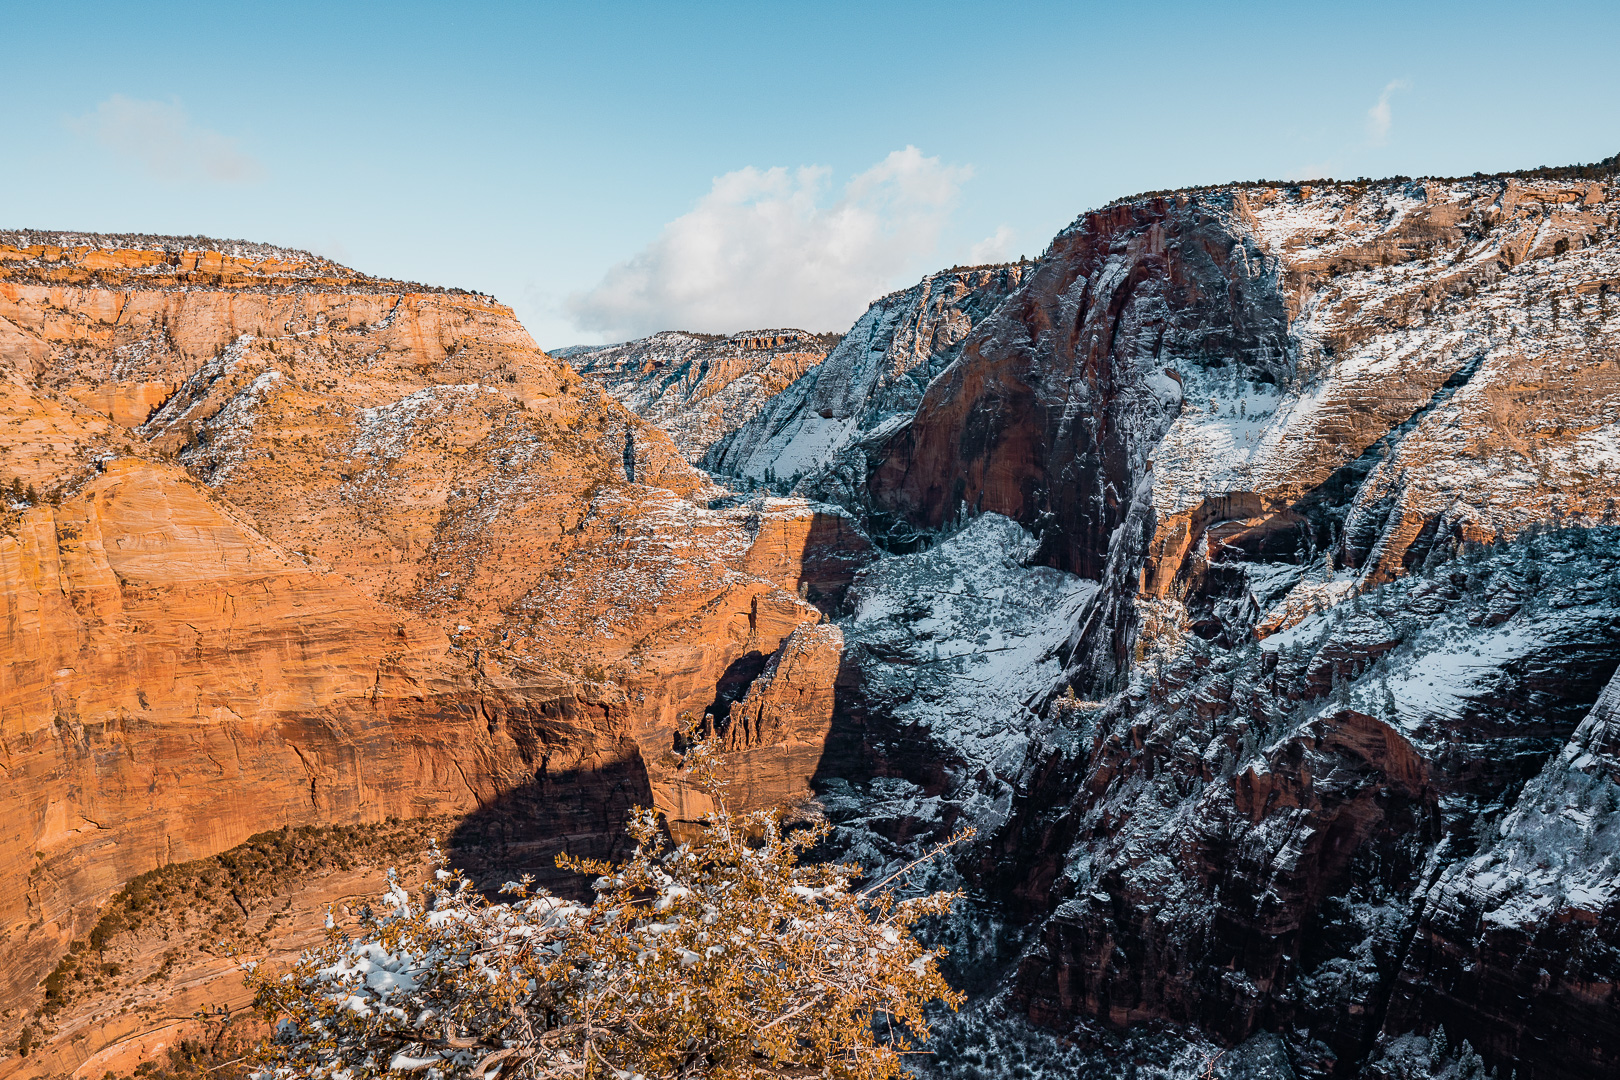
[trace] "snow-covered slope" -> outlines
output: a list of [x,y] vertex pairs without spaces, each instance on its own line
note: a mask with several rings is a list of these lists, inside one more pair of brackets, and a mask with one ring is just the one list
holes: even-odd
[[[1575,729],[1620,660],[1620,565],[1614,480],[1620,424],[1620,212],[1613,161],[1604,173],[1214,189],[1132,199],[1083,217],[1061,235],[1012,296],[979,320],[911,412],[865,435],[844,487],[871,522],[900,519],[930,557],[956,542],[962,520],[1020,523],[1025,570],[1044,563],[1090,580],[1054,653],[1067,673],[1043,692],[1027,668],[1002,691],[1045,719],[1005,728],[1017,751],[990,768],[959,765],[999,716],[961,682],[962,713],[939,712],[923,670],[942,637],[862,640],[860,605],[846,626],[871,779],[827,791],[851,851],[893,864],[952,827],[978,821],[987,835],[954,866],[974,905],[943,937],[1007,979],[984,997],[1066,1035],[1020,1065],[1032,1074],[1377,1078],[1610,1075],[1619,1014],[1610,792],[1604,760]],[[1156,1056],[1153,1030],[1274,1055],[1246,1074],[1181,1051]],[[972,1019],[943,1075],[988,1076],[989,1061],[965,1052],[972,1039],[1029,1047],[1007,1027]],[[939,594],[970,591],[937,566],[895,610],[934,627]],[[829,425],[800,412],[772,435],[771,447],[820,446]],[[987,556],[974,585],[989,592],[999,573]],[[983,611],[950,632],[973,641]],[[1103,700],[1067,702],[1064,681]],[[823,470],[799,490],[825,489]]]
[[626,343],[597,347],[568,347],[551,353],[606,389],[628,409],[666,430],[687,459],[696,462],[718,441],[755,416],[780,391],[824,359],[837,336],[787,329],[748,331],[727,336],[670,331]]
[[704,463],[716,473],[787,483],[831,467],[846,449],[914,411],[928,382],[958,354],[961,343],[973,327],[1019,285],[1027,267],[1010,265],[939,271],[912,287],[881,298],[868,309],[825,360],[768,402],[755,417],[713,447]]
[[954,788],[966,777],[976,777],[977,787],[966,795],[986,804],[974,817],[985,828],[1004,821],[1032,736],[1049,727],[1040,711],[1045,693],[1061,673],[1060,651],[1069,626],[1097,584],[1032,562],[1037,546],[1027,530],[1000,515],[985,515],[929,551],[881,560],[857,578],[848,598],[854,612],[843,622],[846,662],[858,670],[861,707],[948,750]]

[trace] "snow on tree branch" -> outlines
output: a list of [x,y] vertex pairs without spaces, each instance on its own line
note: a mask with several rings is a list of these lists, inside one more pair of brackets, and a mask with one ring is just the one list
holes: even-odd
[[[280,977],[250,970],[258,1009],[279,1026],[262,1053],[260,1080],[357,1080],[389,1072],[422,1074],[425,1080],[508,1077],[733,1078],[778,1077],[791,1068],[852,1080],[898,1076],[901,1057],[930,1036],[924,1008],[937,999],[955,1008],[962,1000],[937,971],[941,950],[926,950],[910,933],[919,918],[947,913],[959,894],[943,893],[900,899],[886,881],[857,893],[858,866],[799,863],[800,855],[825,837],[826,825],[786,833],[776,811],[733,815],[721,801],[699,842],[672,846],[655,812],[637,810],[627,826],[637,848],[624,865],[560,856],[558,866],[595,876],[596,903],[586,908],[535,889],[531,877],[505,886],[509,901],[488,901],[458,872],[442,868],[414,896],[393,880],[378,910],[365,912],[360,935],[351,940],[329,923],[327,941]],[[687,765],[700,784],[712,781],[714,749],[701,741],[688,750]]]

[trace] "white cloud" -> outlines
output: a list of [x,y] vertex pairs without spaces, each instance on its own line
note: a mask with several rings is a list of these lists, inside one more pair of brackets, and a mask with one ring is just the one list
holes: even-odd
[[1385,85],[1376,103],[1368,110],[1366,122],[1369,142],[1374,145],[1382,145],[1386,143],[1392,126],[1391,97],[1396,91],[1408,89],[1410,84],[1405,79],[1395,79]]
[[1396,92],[1411,89],[1411,83],[1402,77],[1386,83],[1373,106],[1367,110],[1364,119],[1364,139],[1352,145],[1350,140],[1335,153],[1287,171],[1287,177],[1292,180],[1324,179],[1348,174],[1345,170],[1356,168],[1353,164],[1347,166],[1347,161],[1363,157],[1368,148],[1386,145],[1393,126],[1392,97]]
[[1011,257],[1012,245],[1015,235],[1014,231],[1008,226],[1003,225],[998,227],[994,234],[971,245],[969,252],[969,265],[980,265],[1007,262]]
[[909,145],[851,179],[835,199],[829,197],[830,170],[824,167],[743,169],[718,177],[693,210],[666,225],[659,237],[630,259],[611,268],[594,288],[568,298],[566,307],[577,329],[631,338],[668,328],[728,332],[779,325],[825,330],[846,329],[875,297],[895,287],[904,274],[920,275],[934,251],[971,169],[944,164]]
[[178,101],[165,102],[138,100],[115,94],[98,104],[90,114],[68,120],[69,127],[123,158],[136,162],[158,179],[174,182],[202,180],[223,183],[238,183],[254,181],[264,174],[263,164],[240,149],[236,139],[194,124]]

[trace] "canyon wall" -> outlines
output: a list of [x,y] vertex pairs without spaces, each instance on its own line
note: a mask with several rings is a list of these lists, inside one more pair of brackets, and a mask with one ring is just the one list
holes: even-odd
[[1435,543],[1505,537],[1533,522],[1602,522],[1616,513],[1607,484],[1617,369],[1611,318],[1620,290],[1614,258],[1615,209],[1602,182],[1511,179],[1247,188],[1186,192],[1128,201],[1085,216],[1058,236],[1023,288],[974,329],[956,361],[932,383],[910,422],[892,432],[866,478],[868,502],[928,531],[965,511],[1006,513],[1042,537],[1044,562],[1108,583],[1073,641],[1075,681],[1118,677],[1138,613],[1133,596],[1181,599],[1201,610],[1204,634],[1222,632],[1212,609],[1226,597],[1213,563],[1305,559],[1322,550],[1382,583],[1424,558]]
[[[945,544],[977,513],[1018,521],[1033,547],[1028,559],[1097,584],[1055,651],[1064,677],[998,710],[1022,751],[995,776],[925,768],[918,759],[960,762],[964,728],[896,753],[905,710],[863,716],[876,765],[918,784],[908,829],[932,836],[968,817],[989,823],[993,837],[960,866],[991,907],[1042,927],[1020,956],[1006,999],[1035,1021],[1096,1045],[1166,1024],[1232,1046],[1277,1036],[1288,1076],[1398,1076],[1417,1045],[1460,1047],[1520,1076],[1606,1076],[1617,1020],[1606,921],[1620,885],[1602,856],[1616,817],[1576,730],[1618,663],[1613,477],[1620,455],[1620,255],[1613,180],[1546,176],[1243,187],[1144,196],[1086,215],[1058,237],[1020,289],[976,325],[912,414],[874,447],[854,506],[886,537],[885,514],[906,521],[926,543]],[[1585,890],[1548,892],[1525,830],[1560,813],[1583,824],[1581,856],[1562,856]],[[1011,811],[982,809],[1010,787]],[[1071,686],[1102,700],[1069,701]]]
[[[942,1030],[931,1071],[968,1080],[1014,1060],[1038,1074],[1404,1079],[1485,1067],[1560,1080],[1608,1075],[1616,1037],[1613,711],[1620,642],[1620,216],[1613,160],[1601,169],[1451,180],[1246,185],[1139,196],[1081,216],[1036,263],[943,272],[877,302],[819,365],[691,368],[701,346],[663,335],[596,357],[591,379],[535,348],[506,309],[485,297],[374,279],[294,251],[190,239],[0,235],[0,696],[8,804],[0,860],[28,889],[3,909],[13,1009],[123,879],[166,862],[206,855],[278,825],[452,815],[451,850],[505,869],[544,871],[558,848],[608,853],[626,806],[652,802],[681,830],[711,805],[679,776],[676,734],[694,722],[722,737],[736,797],[749,806],[807,800],[833,822],[833,847],[881,875],[964,824],[979,836],[927,870],[926,884],[966,888],[963,910],[936,928],[975,1002]],[[795,490],[795,496],[737,495],[688,464],[701,459],[732,485]],[[784,339],[732,342],[739,355],[800,347]]]
[[930,380],[953,361],[969,331],[1019,285],[1029,268],[1015,264],[950,270],[929,275],[913,287],[884,296],[873,303],[825,359],[768,401],[758,413],[712,447],[703,462],[716,473],[791,487],[797,483],[805,494],[848,503],[864,475],[867,461],[860,447],[877,432],[915,411]]
[[[1,898],[0,1010],[26,1007],[40,978],[126,879],[170,862],[202,858],[277,826],[460,814],[452,844],[502,852],[546,872],[556,850],[610,851],[630,805],[654,803],[680,815],[692,796],[675,775],[674,740],[685,719],[711,710],[729,671],[762,669],[797,627],[818,624],[867,556],[863,535],[835,511],[796,500],[730,501],[682,460],[669,438],[535,347],[507,309],[483,296],[377,280],[294,251],[172,238],[0,236],[0,487],[0,757],[6,772],[0,870],[28,885]],[[761,800],[802,792],[808,780],[785,763]]]

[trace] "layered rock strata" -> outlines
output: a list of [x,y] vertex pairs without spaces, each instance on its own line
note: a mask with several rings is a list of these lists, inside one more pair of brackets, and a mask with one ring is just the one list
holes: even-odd
[[[1530,875],[1504,870],[1525,860],[1524,822],[1558,816],[1548,804],[1606,712],[1581,719],[1620,660],[1620,558],[1615,529],[1561,531],[1434,567],[1307,618],[1261,643],[1228,650],[1191,637],[1088,719],[1089,747],[1055,761],[1008,834],[1046,853],[1025,865],[1053,886],[1037,906],[1056,904],[1017,974],[1017,998],[1032,1017],[1050,1025],[1089,1015],[1122,1027],[1157,1020],[1191,1024],[1234,1044],[1267,1030],[1284,1035],[1301,1076],[1353,1076],[1380,1037],[1443,1028],[1496,1063],[1536,1076],[1602,1076],[1616,1006],[1605,987],[1612,974],[1602,946],[1561,950],[1572,915]],[[1475,993],[1525,976],[1523,952],[1491,951],[1489,926],[1461,911],[1468,881],[1495,882],[1500,896],[1471,901],[1491,911],[1516,898],[1520,939],[1545,938],[1536,963],[1568,974],[1566,987]],[[1617,886],[1599,842],[1559,855],[1602,896]],[[1590,833],[1606,835],[1614,813],[1603,796],[1566,811]],[[1543,1054],[1541,1031],[1560,1031],[1560,1061]],[[1529,782],[1544,764],[1558,776]],[[1589,916],[1597,927],[1605,900]]]
[[[870,869],[902,865],[955,826],[977,824],[981,837],[926,882],[969,886],[972,905],[940,929],[981,1001],[932,1067],[945,1076],[983,1076],[983,1031],[1036,1074],[1039,1031],[992,1018],[1006,1006],[1064,1035],[1048,1060],[1082,1075],[1400,1078],[1510,1070],[1522,1077],[1597,1077],[1611,1072],[1615,1020],[1606,685],[1620,659],[1620,574],[1610,479],[1620,460],[1620,270],[1612,161],[1601,170],[1465,180],[1235,187],[1133,198],[1080,218],[1036,265],[940,276],[874,307],[838,349],[711,452],[710,466],[842,501],[849,515],[801,500],[721,498],[659,433],[535,348],[486,297],[411,289],[268,248],[196,255],[185,242],[14,243],[0,294],[9,359],[0,433],[26,494],[10,500],[9,634],[30,666],[4,672],[32,728],[6,731],[7,767],[26,777],[25,746],[77,818],[19,802],[14,852],[50,834],[9,963],[45,961],[99,888],[84,869],[106,822],[79,791],[113,792],[136,821],[144,763],[181,760],[139,727],[146,670],[178,689],[166,718],[227,768],[258,770],[270,816],[463,809],[458,839],[520,870],[602,837],[622,804],[643,797],[688,820],[707,807],[674,774],[675,731],[706,715],[728,744],[737,796],[749,805],[819,793],[839,843]],[[251,682],[253,695],[204,689],[203,665]],[[240,759],[207,742],[215,731],[248,732]],[[872,563],[857,519],[898,553]],[[77,668],[144,673],[109,689]],[[181,803],[205,789],[170,767]],[[202,845],[187,822],[153,831]],[[306,596],[312,634],[293,635]]]
[[1501,822],[1485,829],[1474,855],[1448,866],[1424,895],[1411,945],[1392,990],[1386,1028],[1397,1031],[1431,1024],[1466,1033],[1493,1062],[1534,1062],[1533,1075],[1560,1078],[1612,1074],[1620,1065],[1611,1036],[1620,981],[1620,879],[1614,872],[1620,818],[1620,675],[1618,671],[1572,736],[1525,788]]
[[[2,1008],[27,1006],[39,977],[125,879],[168,862],[207,856],[272,826],[456,813],[465,819],[450,839],[544,871],[558,848],[609,851],[631,804],[685,805],[671,750],[684,717],[709,710],[730,671],[762,668],[797,627],[819,623],[866,557],[866,541],[844,516],[797,499],[708,506],[723,495],[683,461],[667,437],[534,346],[506,308],[482,296],[376,280],[297,252],[187,240],[7,235],[0,245],[0,433],[6,500],[0,539],[0,698],[6,786],[0,869],[29,886],[0,898]],[[784,765],[781,792],[764,784],[759,798],[774,800],[805,785]]]
[[[1045,923],[1018,970],[1013,1001],[1040,1022],[1074,1032],[1096,1022],[1127,1032],[1180,1023],[1230,1042],[1281,1035],[1288,1076],[1389,1075],[1419,1041],[1467,1043],[1491,1065],[1537,1076],[1604,1076],[1616,1021],[1600,930],[1568,960],[1557,904],[1494,940],[1474,920],[1505,901],[1458,884],[1459,869],[1511,808],[1517,822],[1550,797],[1524,785],[1557,754],[1617,662],[1610,470],[1620,444],[1620,308],[1613,179],[1545,176],[1193,191],[1128,201],[1084,217],[1059,237],[1024,285],[977,326],[910,416],[873,450],[861,503],[938,539],[979,511],[1020,521],[1040,542],[1031,560],[1072,571],[1099,584],[1059,650],[1069,685],[1114,693],[1086,708],[1045,697],[1055,729],[997,713],[1035,736],[1014,774],[1015,812],[964,870],[994,910]],[[874,756],[918,785],[910,830],[940,828],[995,785],[905,765],[920,756],[950,758],[960,736],[943,732],[934,750]],[[1609,810],[1597,797],[1570,812],[1600,836]],[[1566,1052],[1551,1062],[1532,1014],[1556,1029]],[[1477,995],[1435,993],[1465,972]]]

